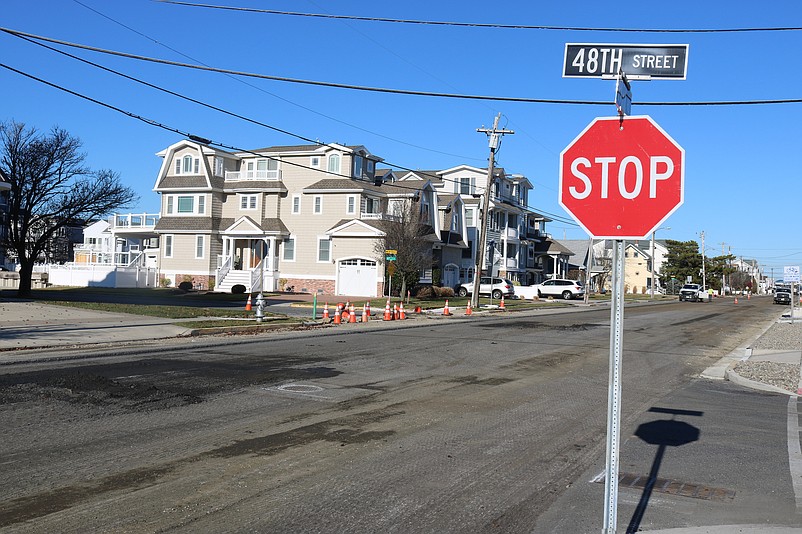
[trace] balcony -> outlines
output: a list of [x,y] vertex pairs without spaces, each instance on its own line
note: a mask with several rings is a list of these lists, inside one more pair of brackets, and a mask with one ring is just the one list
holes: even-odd
[[115,214],[109,218],[109,223],[113,231],[117,232],[129,230],[130,231],[153,231],[159,219],[160,215],[143,213],[144,214]]
[[248,170],[244,171],[225,171],[225,181],[277,181],[281,179],[281,170]]
[[506,230],[506,237],[510,239],[518,239],[520,234],[518,228],[512,227],[508,227]]
[[505,263],[506,270],[507,269],[518,269],[518,262],[517,258],[506,258]]
[[384,213],[360,213],[360,219],[365,220],[377,220],[398,221],[401,219],[397,216]]

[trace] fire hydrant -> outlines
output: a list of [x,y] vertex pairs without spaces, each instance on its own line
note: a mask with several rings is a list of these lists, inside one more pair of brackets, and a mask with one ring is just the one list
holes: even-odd
[[261,291],[256,298],[256,317],[257,323],[262,323],[264,315],[264,310],[265,302]]

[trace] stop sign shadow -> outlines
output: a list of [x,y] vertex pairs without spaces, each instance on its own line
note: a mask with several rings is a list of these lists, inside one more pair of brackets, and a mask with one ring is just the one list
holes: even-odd
[[618,117],[602,117],[594,119],[560,154],[559,203],[586,231],[591,237],[613,239],[642,239],[662,224],[684,201],[685,150],[648,116],[626,117],[622,122]]

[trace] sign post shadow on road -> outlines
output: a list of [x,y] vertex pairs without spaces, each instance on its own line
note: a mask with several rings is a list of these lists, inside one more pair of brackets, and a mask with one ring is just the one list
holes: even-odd
[[678,447],[698,440],[700,433],[698,428],[682,421],[675,420],[676,415],[695,416],[703,416],[703,411],[676,410],[652,407],[649,412],[667,413],[675,416],[668,420],[657,420],[642,424],[636,430],[635,435],[648,444],[657,445],[658,449],[649,472],[649,477],[635,511],[626,531],[627,534],[637,532],[649,502],[660,468],[667,447]]

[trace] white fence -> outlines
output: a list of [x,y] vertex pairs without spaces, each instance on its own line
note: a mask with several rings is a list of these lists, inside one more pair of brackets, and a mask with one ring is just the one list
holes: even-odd
[[143,267],[124,267],[108,265],[50,265],[41,270],[49,273],[49,284],[58,286],[87,287],[133,288],[156,287],[156,269]]

